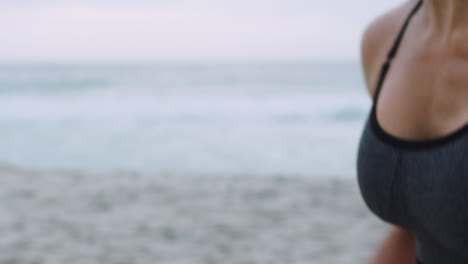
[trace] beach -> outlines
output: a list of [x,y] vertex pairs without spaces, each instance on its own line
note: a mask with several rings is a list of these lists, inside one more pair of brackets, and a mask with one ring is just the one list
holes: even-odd
[[389,227],[369,211],[359,193],[356,176],[356,156],[358,141],[370,104],[359,74],[359,64],[346,62],[310,62],[300,63],[208,64],[70,64],[0,65],[0,125],[0,164],[7,164],[0,167],[0,264],[147,264],[286,264],[366,264]]
[[0,246],[0,263],[85,263],[94,264],[139,263],[195,264],[226,263],[295,263],[345,264],[366,263],[387,230],[388,226],[369,212],[360,196],[356,179],[324,179],[320,177],[296,177],[288,175],[208,175],[147,174],[134,172],[106,173],[87,173],[69,170],[29,170],[3,166],[0,170],[1,215],[0,228],[2,235]]
[[302,1],[201,1],[45,1],[0,1],[5,41],[0,48],[0,258],[0,264],[367,264],[391,227],[368,209],[358,190],[357,157],[360,137],[372,106],[372,99],[368,93],[358,46],[365,24],[379,12],[391,6],[393,1],[340,2],[340,9],[330,4]]

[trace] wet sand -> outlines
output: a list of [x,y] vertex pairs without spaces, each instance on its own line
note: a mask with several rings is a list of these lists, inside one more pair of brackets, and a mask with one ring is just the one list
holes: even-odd
[[371,214],[361,199],[355,179],[316,179],[302,177],[245,175],[156,175],[125,172],[109,174],[93,174],[70,171],[35,171],[4,167],[0,168],[0,231],[2,235],[0,242],[0,263],[44,263],[117,264],[122,263],[147,264],[231,264],[266,263],[291,264],[311,263],[330,264],[357,264],[366,263],[389,226]]

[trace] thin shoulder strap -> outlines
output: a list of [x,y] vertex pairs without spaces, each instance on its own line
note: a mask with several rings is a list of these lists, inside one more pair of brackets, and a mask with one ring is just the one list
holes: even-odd
[[379,93],[387,72],[390,66],[391,62],[391,61],[395,56],[397,52],[404,35],[404,34],[411,19],[418,10],[422,4],[424,0],[419,0],[418,2],[413,8],[406,18],[406,19],[400,30],[398,35],[394,42],[392,47],[388,53],[387,56],[386,60],[382,66],[380,74],[378,83],[376,88],[376,92],[374,98],[374,103],[377,101]]

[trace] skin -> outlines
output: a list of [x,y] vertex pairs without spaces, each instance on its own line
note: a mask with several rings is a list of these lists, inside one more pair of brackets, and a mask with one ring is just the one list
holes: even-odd
[[[379,96],[376,111],[379,123],[385,131],[400,138],[408,140],[428,140],[448,135],[468,124],[468,1],[462,0],[425,0],[424,4],[413,17],[400,44],[398,52],[392,61],[391,66],[387,74]],[[374,98],[376,85],[378,80],[381,64],[385,61],[386,55],[398,33],[407,15],[414,6],[418,0],[410,0],[375,19],[366,29],[363,35],[361,46],[362,64],[367,86],[371,97]]]
[[[446,136],[468,125],[468,0],[424,0],[423,4],[410,22],[396,55],[393,59],[380,93],[376,110],[378,122],[386,132],[402,139],[416,141],[429,140]],[[409,0],[374,19],[365,29],[361,42],[361,63],[368,91],[372,99],[375,95],[376,87],[381,67],[407,15],[416,4],[418,0]],[[392,225],[382,243],[371,260],[371,264],[415,264],[416,250],[414,233],[401,227]]]
[[388,233],[372,258],[370,263],[375,264],[416,264],[416,244],[414,236],[410,231],[400,227],[392,225]]

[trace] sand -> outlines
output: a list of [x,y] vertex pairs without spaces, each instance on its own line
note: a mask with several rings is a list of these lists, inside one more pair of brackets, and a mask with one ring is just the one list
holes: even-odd
[[104,174],[54,170],[43,171],[18,169],[7,166],[0,168],[0,234],[0,263],[95,264],[143,263],[174,264],[213,264],[286,263],[355,264],[366,263],[390,226],[370,213],[360,197],[355,179],[299,177],[280,175],[199,175],[143,174],[128,172]]

